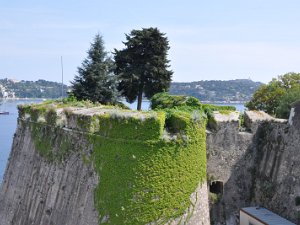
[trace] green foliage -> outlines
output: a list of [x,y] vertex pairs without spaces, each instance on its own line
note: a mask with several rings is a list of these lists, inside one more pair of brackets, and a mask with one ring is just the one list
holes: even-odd
[[56,125],[57,116],[56,109],[54,108],[50,108],[45,114],[45,119],[47,123],[47,124],[52,125]]
[[207,116],[209,118],[213,117],[213,113],[214,111],[218,111],[221,112],[226,113],[228,114],[229,112],[236,111],[236,108],[233,106],[220,106],[208,104],[203,104],[202,107],[203,110]]
[[241,113],[239,116],[239,127],[240,129],[245,127],[245,115]]
[[40,116],[45,114],[46,110],[46,108],[38,106],[33,106],[35,107],[31,107],[30,116],[32,121],[37,122],[38,122],[38,120]]
[[50,139],[46,137],[45,133],[47,133],[44,131],[48,128],[39,124],[33,124],[31,128],[31,132],[34,142],[36,150],[40,153],[40,155],[50,160],[53,160],[52,148],[51,144]]
[[[166,122],[168,125],[169,121],[170,115],[175,116],[174,112],[179,111],[180,113],[184,112],[191,113],[194,118],[203,119],[207,119],[211,125],[215,122],[213,116],[213,111],[218,111],[225,114],[228,114],[233,111],[236,111],[236,108],[233,106],[219,106],[208,104],[201,104],[199,100],[193,97],[187,96],[182,96],[170,95],[167,93],[158,93],[151,98],[151,108],[157,110],[163,110],[168,114],[166,115],[167,119]],[[172,132],[172,129],[169,131]]]
[[193,97],[189,96],[179,95],[171,95],[167,93],[163,92],[164,93],[158,93],[154,95],[151,99],[151,108],[154,110],[176,108],[184,111],[203,110],[206,114],[210,114],[214,111],[234,111],[237,109],[233,106],[219,106],[208,104],[201,104],[201,102],[197,99]]
[[[37,123],[32,123],[31,126],[31,134],[34,141],[35,147],[35,148],[39,153],[40,155],[50,161],[55,161],[62,162],[72,147],[68,137],[63,131],[63,130],[58,127],[45,126],[45,125]],[[58,151],[54,150],[58,149]]]
[[67,97],[68,98],[63,98],[62,100],[64,104],[76,102],[78,101],[76,97],[73,92],[70,92]]
[[299,73],[289,72],[291,73],[287,73],[283,75],[280,75],[278,78],[278,79],[281,83],[281,86],[285,88],[286,89],[292,88],[293,87],[299,85],[300,79],[300,73]]
[[105,138],[101,136],[91,136],[94,147],[94,160],[96,170],[101,177],[101,181],[95,191],[95,196],[96,206],[99,212],[101,222],[108,214],[110,219],[102,224],[146,224],[157,220],[157,224],[164,224],[171,218],[175,218],[181,216],[190,205],[191,207],[190,197],[200,182],[206,180],[206,158],[205,135],[205,128],[204,121],[196,123],[186,117],[181,117],[180,122],[185,131],[188,138],[181,138],[171,142],[164,142],[163,140],[149,141],[137,141],[125,139],[117,139]]
[[246,105],[246,107],[250,110],[261,110],[273,115],[275,114],[276,107],[278,106],[281,96],[284,94],[285,90],[280,84],[281,83],[274,79],[266,85],[262,85],[254,94],[252,99]]
[[18,114],[19,118],[20,118],[24,119],[26,114],[29,114],[30,112],[31,106],[29,105],[19,105],[17,106],[18,110]]
[[[298,92],[300,85],[300,73],[288,73],[277,77],[279,78],[273,80],[266,85],[262,85],[254,94],[252,99],[246,105],[247,108],[251,110],[261,110],[266,112],[272,115],[281,116],[279,117],[287,118],[287,111],[291,108],[285,101],[291,103],[289,99],[296,98],[299,96],[297,92]],[[277,109],[279,106],[280,105],[280,109]]]
[[170,113],[169,111],[169,115],[167,120],[166,121],[166,127],[170,133],[185,133],[187,128],[186,126],[188,125],[190,120],[191,120],[191,116],[190,113],[185,112],[181,111],[173,111]]
[[136,117],[128,115],[129,116],[115,112],[112,114],[106,114],[98,116],[100,125],[97,133],[103,136],[113,138],[118,138],[136,140],[142,141],[145,140],[151,140],[158,139],[162,135],[164,126],[165,116],[164,112],[149,114],[143,118]]
[[149,99],[156,93],[168,90],[173,72],[167,69],[169,67],[167,57],[167,52],[169,49],[169,44],[166,36],[156,28],[144,28],[141,30],[132,30],[130,34],[126,35],[126,42],[123,42],[126,48],[119,50],[115,50],[115,58],[116,67],[115,72],[120,80],[118,89],[121,93],[121,95],[125,97],[127,101],[131,103],[138,99],[137,109],[140,110],[141,108],[142,99],[143,95]]
[[291,104],[296,101],[300,99],[300,85],[295,85],[294,87],[287,90],[280,99],[278,106],[276,109],[276,116],[282,118],[286,118],[286,120],[289,116],[291,108]]
[[151,109],[158,110],[156,109],[161,109],[179,107],[188,107],[197,108],[201,107],[201,104],[199,100],[193,97],[180,95],[169,95],[168,93],[162,92],[164,93],[158,93],[154,95],[151,99]]
[[209,200],[211,204],[214,204],[218,203],[221,199],[221,195],[219,194],[217,194],[209,192]]
[[104,48],[104,43],[102,38],[98,33],[95,37],[90,49],[89,49],[87,58],[83,61],[82,66],[78,68],[78,75],[74,79],[72,83],[72,94],[79,100],[89,100],[93,102],[99,102],[103,104],[112,104],[116,102],[117,96],[116,83],[116,79],[113,74],[114,64],[111,58],[108,57],[106,52]]

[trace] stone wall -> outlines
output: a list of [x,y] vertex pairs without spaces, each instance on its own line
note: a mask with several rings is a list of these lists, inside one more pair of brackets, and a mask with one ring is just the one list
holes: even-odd
[[53,134],[56,144],[58,150],[62,140],[68,138],[72,144],[71,148],[75,150],[62,162],[50,162],[38,153],[31,135],[30,123],[19,120],[17,131],[14,138],[12,150],[9,159],[9,163],[5,173],[0,193],[0,225],[22,225],[27,224],[36,225],[45,224],[54,225],[63,224],[68,225],[81,224],[98,225],[98,213],[95,209],[93,191],[98,182],[98,177],[91,165],[84,164],[81,155],[84,154],[89,155],[91,149],[87,148],[82,148],[82,146],[89,146],[80,133],[73,132],[62,130],[58,133]]
[[[58,109],[48,117],[38,118],[34,113],[27,115],[21,112],[9,162],[0,191],[0,224],[6,225],[13,224],[73,224],[99,224],[107,222],[108,216],[104,215],[100,221],[94,194],[101,181],[101,173],[95,173],[95,163],[90,163],[94,150],[89,139],[100,134],[102,139],[109,140],[110,136],[114,136],[110,143],[119,142],[121,133],[119,128],[122,124],[120,120],[113,124],[105,124],[111,130],[105,130],[99,123],[100,117],[92,116],[108,114],[116,118],[116,111],[111,109],[80,109],[70,113],[73,109],[68,108],[65,114],[62,109]],[[210,197],[210,212],[211,224],[219,224],[236,225],[239,221],[239,210],[243,207],[261,205],[296,223],[300,224],[300,166],[300,155],[299,151],[300,141],[300,102],[294,104],[289,121],[276,119],[262,112],[253,111],[245,113],[245,124],[241,125],[239,112],[223,113],[215,112],[208,124],[206,134],[207,158],[207,187],[205,181],[201,181],[190,196],[190,205],[182,215],[168,221],[157,220],[148,224],[174,224],[206,225],[210,223],[208,212],[208,193]],[[135,120],[146,121],[154,116],[124,111],[120,118],[133,118],[136,124],[130,131],[138,137],[146,130],[147,124]],[[180,144],[176,150],[181,153],[172,156],[181,156],[175,164],[181,163],[190,167],[191,161],[181,162],[182,154],[187,154],[182,147],[187,146],[184,140],[192,140],[183,135]],[[46,147],[49,140],[53,145],[51,150],[59,156],[53,159],[49,152],[37,150],[38,146]],[[163,120],[155,121],[157,131],[146,138],[155,139],[160,135]],[[48,141],[34,140],[33,133],[38,131],[46,132]],[[176,136],[173,134],[163,138],[167,143],[163,149],[164,154]],[[61,156],[59,152],[64,152],[67,141],[69,150]],[[115,155],[114,161],[119,162],[121,156]],[[181,115],[173,118],[183,121]],[[37,131],[32,128],[37,125],[41,126]],[[142,143],[155,143],[143,139]],[[166,173],[167,177],[171,178],[176,176]],[[113,126],[117,126],[119,130],[113,131]],[[121,140],[124,146],[126,146],[126,140]],[[149,189],[145,189],[145,194],[149,194]],[[171,157],[165,163],[175,159]],[[105,122],[110,121],[106,115]],[[133,141],[137,146],[141,143]],[[205,141],[202,132],[200,136]],[[161,156],[156,158],[161,161]],[[160,177],[154,176],[154,180]],[[155,201],[160,198],[156,196]]]
[[[208,197],[207,182],[203,182],[205,183],[199,185],[195,192],[191,195],[191,202],[195,205],[193,205],[188,209],[186,211],[182,216],[173,220],[171,220],[167,223],[165,224],[172,225],[206,225],[210,224],[209,211]],[[157,225],[156,221],[153,225]]]
[[[199,176],[189,177],[194,171],[205,174],[206,168],[206,160],[201,164],[195,164],[200,158],[196,157],[188,158],[194,154],[206,154],[199,151],[199,144],[205,149],[205,129],[195,126],[195,122],[191,123],[193,132],[190,136],[187,132],[184,138],[190,142],[182,140],[176,143],[176,139],[166,140],[159,136],[165,120],[157,117],[155,112],[141,113],[110,109],[97,108],[93,109],[57,108],[51,106],[50,110],[41,107],[33,108],[21,108],[18,124],[8,165],[0,191],[0,225],[7,225],[27,224],[36,225],[44,224],[55,225],[108,224],[110,219],[114,217],[114,224],[146,224],[135,220],[137,218],[155,218],[149,224],[174,224],[204,225],[209,224],[209,212],[206,180]],[[112,215],[110,209],[104,202],[106,197],[102,193],[112,196],[109,200],[110,204],[121,206],[115,209],[121,213],[129,208],[121,202],[131,201],[135,211],[130,211],[131,215],[136,215],[136,218],[128,218],[135,222],[117,220],[120,214]],[[188,203],[188,207],[182,213],[178,213],[179,208],[171,208],[178,203],[168,202],[173,199],[177,200],[179,196],[181,205]],[[121,192],[128,189],[135,190],[124,195],[110,189],[100,190],[103,187],[112,187]],[[121,137],[121,130],[126,128],[131,134],[127,140]],[[149,181],[140,191],[138,185],[145,185],[140,182],[142,178]],[[157,214],[163,215],[167,212],[177,216],[160,218]],[[178,191],[177,195],[167,196],[173,191]],[[140,205],[154,211],[141,210]],[[115,165],[110,171],[104,167]],[[196,134],[202,138],[193,141]],[[125,152],[136,148],[138,152]],[[134,136],[142,138],[149,138],[145,140],[137,138],[133,140]],[[144,132],[151,135],[145,136],[140,136]],[[157,190],[157,184],[164,189]],[[100,216],[99,206],[104,214]],[[142,214],[149,217],[138,217]],[[173,171],[182,175],[172,174]],[[148,124],[152,130],[147,130]],[[188,160],[189,166],[183,160]],[[175,114],[172,121],[176,121]],[[113,180],[113,184],[106,185]],[[123,177],[130,178],[124,181]],[[115,178],[120,178],[123,183]],[[184,119],[190,121],[184,117],[178,117]],[[117,171],[121,173],[115,176]],[[189,190],[182,188],[187,186]],[[120,199],[114,197],[120,195]]]
[[255,187],[255,191],[254,200],[258,205],[262,205],[267,208],[290,220],[295,223],[300,224],[300,169],[299,165],[300,161],[300,124],[298,119],[296,116],[292,119],[292,123],[287,123],[283,124],[277,123],[266,123],[259,128],[260,138],[257,142],[257,157],[256,178],[254,183]]
[[[276,119],[262,112],[254,111],[247,111],[245,114],[245,127],[239,126],[239,118],[231,115],[223,115],[221,118],[219,114],[215,112],[213,126],[208,126],[207,136],[208,174],[209,184],[214,184],[214,181],[223,182],[223,192],[218,194],[217,199],[211,198],[210,204],[211,208],[211,218],[212,224],[221,224],[234,225],[239,224],[239,210],[243,207],[260,205],[267,208],[292,221],[298,224],[300,205],[300,186],[299,182],[300,170],[298,166],[300,162],[299,146],[300,142],[299,137],[299,114],[294,113],[289,123],[285,120],[280,119]],[[299,105],[296,104],[292,112],[296,112],[300,109]]]
[[[210,215],[212,224],[237,224],[239,217],[239,209],[249,204],[251,190],[252,174],[251,172],[254,159],[252,144],[253,134],[246,132],[239,132],[239,114],[238,112],[220,116],[216,111],[214,114],[214,126],[209,126],[207,133],[207,149],[208,159],[207,166],[208,180],[209,184],[218,181],[223,183],[223,189],[221,193],[217,193],[217,197],[211,196],[210,207],[211,205],[211,215]],[[210,195],[215,195],[214,193]]]

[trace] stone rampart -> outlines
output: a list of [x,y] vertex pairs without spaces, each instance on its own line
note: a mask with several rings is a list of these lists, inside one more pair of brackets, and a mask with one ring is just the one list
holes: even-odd
[[[254,111],[246,111],[244,115],[244,128],[239,124],[239,119],[231,117],[233,115],[225,115],[220,119],[219,115],[215,113],[213,126],[208,126],[207,137],[208,171],[208,181],[210,189],[210,194],[211,218],[212,224],[239,224],[239,210],[243,207],[260,205],[266,207],[282,216],[287,218],[296,223],[299,223],[300,189],[299,179],[300,171],[299,166],[300,160],[299,143],[300,145],[299,132],[300,128],[298,120],[299,104],[294,104],[290,121],[274,118],[262,112]],[[216,184],[219,184],[219,188],[216,188]]]
[[47,224],[59,225],[112,224],[209,224],[208,205],[206,178],[205,123],[199,120],[195,121],[190,114],[182,112],[173,113],[166,121],[164,112],[138,112],[107,107],[83,108],[56,105],[52,103],[20,107],[18,124],[8,165],[0,191],[0,225],[30,224],[34,225]]

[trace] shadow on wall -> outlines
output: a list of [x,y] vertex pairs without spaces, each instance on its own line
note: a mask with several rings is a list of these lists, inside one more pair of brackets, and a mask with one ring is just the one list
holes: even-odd
[[300,199],[300,183],[299,179],[300,173],[300,168],[297,166],[300,162],[299,146],[300,142],[300,126],[298,126],[300,119],[300,103],[293,110],[296,112],[292,120],[292,124],[284,120],[280,120],[272,118],[261,113],[261,120],[257,119],[257,111],[253,114],[245,111],[245,116],[248,120],[247,126],[244,130],[250,130],[253,132],[240,132],[240,128],[237,121],[216,121],[214,127],[208,127],[207,136],[208,180],[210,192],[210,215],[212,224],[239,224],[239,212],[240,208],[251,206],[261,205],[288,219],[299,224],[300,215],[299,210],[300,203],[297,205],[297,199]]

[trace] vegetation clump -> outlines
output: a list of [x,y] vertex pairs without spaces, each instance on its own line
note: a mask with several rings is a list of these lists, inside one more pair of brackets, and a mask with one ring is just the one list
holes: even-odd
[[[94,135],[90,137],[94,147],[93,157],[97,171],[101,177],[101,181],[95,192],[95,197],[96,205],[100,215],[100,221],[104,221],[103,224],[146,224],[155,221],[159,224],[164,224],[172,218],[180,217],[191,205],[190,196],[195,190],[198,185],[206,179],[206,158],[205,135],[205,119],[195,123],[190,114],[176,112],[170,116],[169,122],[166,127],[170,126],[170,130],[182,132],[178,137],[170,142],[163,141],[161,127],[154,129],[148,130],[147,137],[155,137],[158,130],[160,134],[160,138],[152,138],[147,140],[103,137],[102,135]],[[129,121],[127,128],[123,127],[124,133],[134,130],[135,124]],[[149,122],[155,128],[157,121],[151,120]],[[105,220],[106,216],[109,215],[109,219]],[[112,199],[119,199],[113,202]],[[159,117],[155,120],[160,120]]]
[[185,107],[200,108],[201,106],[201,104],[199,100],[193,97],[189,96],[173,95],[169,95],[168,93],[164,92],[163,93],[159,93],[154,95],[151,99],[151,109],[155,110],[160,109],[170,108],[181,107]]
[[247,108],[251,110],[261,110],[272,115],[282,118],[288,118],[291,107],[291,103],[292,103],[300,98],[300,73],[288,73],[277,77],[277,79],[273,78],[268,84],[263,85],[254,93],[253,97],[246,105]]
[[201,112],[202,116],[206,117],[207,118],[211,118],[213,113],[213,111],[220,111],[224,113],[229,113],[236,110],[237,109],[233,106],[220,106],[208,104],[203,104],[197,99],[193,97],[189,96],[171,95],[167,93],[158,93],[151,98],[151,108],[154,110],[166,110],[164,111],[173,110],[178,110],[193,113],[191,112],[197,111]]
[[149,99],[156,93],[168,90],[171,82],[172,71],[168,70],[169,64],[168,66],[169,61],[167,58],[167,53],[170,47],[167,37],[156,28],[144,28],[141,30],[132,30],[126,37],[126,42],[123,42],[126,47],[121,50],[115,50],[114,57],[116,66],[115,73],[117,74],[119,82],[118,89],[121,95],[125,97],[128,102],[133,103],[137,98],[137,110],[141,110],[142,99],[144,95]]

